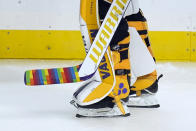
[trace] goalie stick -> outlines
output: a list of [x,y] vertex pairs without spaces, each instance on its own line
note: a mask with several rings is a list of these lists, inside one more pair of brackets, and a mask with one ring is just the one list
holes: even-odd
[[[83,81],[89,79],[93,76],[97,69],[103,57],[118,26],[131,0],[114,0],[100,28],[86,57],[85,58],[84,62],[80,65],[72,67],[62,68],[47,69],[29,70],[25,72],[25,84],[28,85],[44,85],[51,84],[70,83]],[[69,79],[67,82],[65,78]]]
[[70,83],[81,82],[89,79],[95,74],[93,73],[84,77],[79,77],[79,76],[78,72],[81,66],[82,65],[77,65],[77,66],[61,68],[42,69],[33,70],[29,70],[25,72],[24,79],[25,84],[30,86],[37,85],[42,85],[57,84]]

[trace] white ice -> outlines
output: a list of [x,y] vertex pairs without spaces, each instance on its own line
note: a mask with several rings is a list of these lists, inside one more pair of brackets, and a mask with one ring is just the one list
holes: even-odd
[[176,62],[168,63],[166,62],[158,63],[158,74],[163,73],[164,77],[160,80],[159,89],[157,96],[161,105],[160,109],[140,109],[130,108],[131,116],[124,118],[101,118],[81,119],[75,117],[76,109],[69,104],[73,92],[77,88],[78,84],[70,84],[34,87],[26,87],[23,81],[24,71],[28,69],[37,68],[60,67],[76,65],[82,62],[78,61],[57,61],[15,60],[0,60],[0,131],[104,131],[177,131],[195,131],[196,120],[195,122],[196,114],[196,63],[184,62]]

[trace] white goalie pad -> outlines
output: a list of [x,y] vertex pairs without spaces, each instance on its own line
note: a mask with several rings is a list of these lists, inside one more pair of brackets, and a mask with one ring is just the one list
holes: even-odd
[[137,31],[134,27],[130,27],[129,30],[131,38],[130,39],[130,47],[129,45],[130,58],[131,68],[133,75],[137,77],[145,75],[151,73],[156,69],[156,65],[153,59],[144,42],[141,38]]

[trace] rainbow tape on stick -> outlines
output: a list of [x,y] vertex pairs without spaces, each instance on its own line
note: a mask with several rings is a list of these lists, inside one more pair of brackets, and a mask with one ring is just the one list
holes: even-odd
[[78,65],[78,66],[63,68],[59,68],[45,69],[29,70],[25,72],[25,84],[28,85],[43,85],[54,84],[69,83],[80,82],[89,78],[80,78],[78,72],[80,68],[81,65]]

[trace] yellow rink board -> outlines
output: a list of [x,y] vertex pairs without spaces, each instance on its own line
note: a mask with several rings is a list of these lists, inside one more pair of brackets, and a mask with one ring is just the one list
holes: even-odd
[[[27,58],[38,59],[42,58],[47,59],[84,59],[85,53],[82,38],[80,31],[59,31],[51,30],[53,31],[43,30],[0,30],[0,58]],[[165,60],[186,61],[196,61],[196,32],[162,31],[150,31],[150,38],[152,47],[157,60]]]
[[83,43],[80,31],[58,31],[36,30],[1,30],[0,33],[0,58],[48,58],[57,59],[55,58],[62,59],[83,59],[85,55],[85,52]]
[[191,56],[190,58],[192,52],[191,51],[191,34],[190,32],[176,31],[153,31],[148,34],[150,34],[150,38],[153,51],[157,60],[173,60],[184,61],[191,60]]

